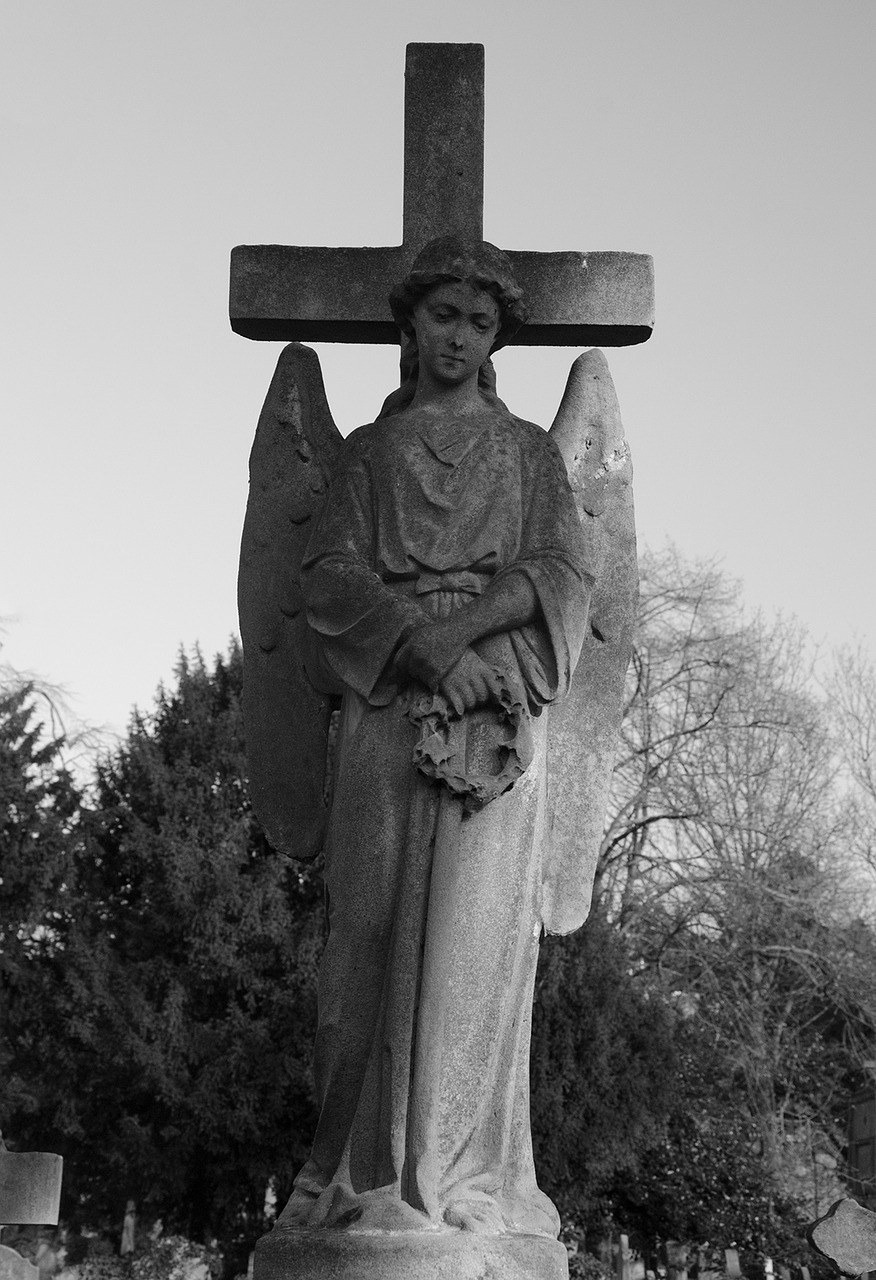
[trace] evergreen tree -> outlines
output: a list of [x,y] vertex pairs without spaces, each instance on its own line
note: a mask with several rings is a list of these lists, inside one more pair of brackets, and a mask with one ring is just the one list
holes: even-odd
[[655,998],[634,978],[623,940],[600,912],[595,911],[580,932],[564,938],[548,938],[542,941],[534,1003],[531,1066],[533,1140],[539,1181],[566,1215],[594,1226],[610,1211],[602,1201],[619,1175],[628,1175],[638,1167],[640,1155],[662,1136],[672,1094],[674,1067],[671,1014],[660,997]]
[[319,877],[296,868],[269,849],[253,817],[246,794],[240,701],[242,677],[240,650],[234,647],[209,670],[198,656],[180,659],[173,691],[159,690],[152,716],[134,715],[126,741],[98,767],[95,804],[87,816],[77,858],[76,911],[64,940],[63,969],[52,991],[52,1012],[57,1028],[56,1053],[41,1069],[52,1081],[52,1104],[44,1106],[30,1136],[65,1154],[66,1213],[93,1221],[119,1221],[126,1199],[197,1239],[215,1236],[227,1246],[249,1246],[263,1228],[263,1205],[269,1184],[282,1198],[306,1153],[314,1122],[309,1065],[315,1022],[315,972],[324,929]]
[[34,686],[4,673],[0,694],[0,1077],[5,1082],[0,1101],[0,1124],[13,1144],[18,1135],[11,1117],[38,1111],[41,1105],[40,1073],[35,1067],[41,1055],[51,1051],[51,1029],[41,1015],[47,972],[54,966],[67,926],[73,887],[80,795],[63,761],[64,738],[48,736],[39,718],[38,700]]

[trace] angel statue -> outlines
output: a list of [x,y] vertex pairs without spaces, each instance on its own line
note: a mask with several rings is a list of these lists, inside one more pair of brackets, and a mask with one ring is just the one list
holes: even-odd
[[[320,971],[314,1069],[320,1115],[313,1146],[275,1229],[342,1228],[346,1233],[455,1232],[459,1235],[557,1237],[558,1212],[537,1184],[530,1138],[528,1072],[531,1003],[541,934],[575,929],[586,916],[613,760],[637,588],[629,461],[606,364],[599,351],[578,358],[551,432],[515,417],[498,397],[491,357],[526,320],[525,302],[506,256],[491,244],[448,235],[426,245],[389,301],[402,336],[402,386],[388,397],[377,420],[342,439],[331,421],[314,352],[293,343],[282,355],[255,437],[240,578],[249,769],[254,806],[273,845],[297,858],[323,852],[329,933]],[[327,720],[340,706],[329,785],[326,766]]]

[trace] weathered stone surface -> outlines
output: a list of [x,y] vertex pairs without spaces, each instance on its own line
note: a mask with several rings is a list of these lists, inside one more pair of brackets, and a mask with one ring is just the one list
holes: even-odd
[[654,292],[653,261],[650,255],[609,251],[545,253],[526,251],[508,251],[508,257],[527,298],[531,316],[512,341],[511,345],[594,346],[622,346],[640,344],[651,336],[654,322]]
[[484,46],[477,44],[411,44],[407,45],[405,77],[404,176],[403,243],[420,247],[442,231],[454,231],[479,240],[483,236],[484,74]]
[[365,1234],[340,1231],[274,1231],[260,1240],[256,1248],[254,1272],[260,1280],[568,1280],[567,1250],[558,1242],[535,1236],[484,1236],[452,1231]]
[[303,674],[302,653],[306,628],[298,571],[314,519],[323,505],[329,472],[342,440],[329,412],[317,357],[312,350],[294,344],[282,351],[259,420],[250,458],[250,493],[242,538],[238,590],[238,604],[244,655],[244,717],[249,792],[256,814],[274,848],[300,860],[313,859],[322,847],[327,810],[323,792],[331,698],[317,691]]
[[39,1280],[40,1272],[36,1266],[13,1249],[0,1243],[0,1280]]
[[856,1200],[848,1198],[838,1201],[819,1219],[808,1228],[807,1235],[815,1250],[833,1263],[842,1274],[850,1276],[858,1276],[865,1272],[876,1271],[876,1213],[861,1206]]
[[63,1165],[62,1156],[41,1152],[11,1152],[0,1149],[0,1224],[33,1225],[57,1224]]
[[[458,1241],[446,1246],[480,1266],[487,1244],[468,1245],[480,1235],[505,1242],[538,1235],[552,1246],[560,1220],[537,1184],[529,1135],[528,1048],[532,990],[543,919],[548,717],[537,712],[565,692],[586,631],[588,593],[603,554],[583,528],[558,447],[543,431],[514,417],[480,381],[497,333],[510,333],[523,312],[509,263],[493,246],[450,238],[435,241],[395,300],[397,317],[419,352],[408,379],[380,418],[341,444],[329,493],[305,555],[299,579],[312,643],[345,690],[337,741],[337,773],[324,863],[331,924],[321,975],[316,1084],[321,1113],[313,1151],[279,1220],[280,1231],[333,1228],[345,1237],[399,1236]],[[277,630],[300,605],[288,511],[313,502],[308,447],[319,435],[306,421],[305,407],[317,401],[294,382],[304,366],[292,361],[287,388],[269,393],[259,465],[253,467],[248,558],[241,562],[241,600],[248,600],[253,570],[250,648],[280,654]],[[564,444],[599,457],[581,481],[585,512],[610,510],[605,469],[614,438],[596,419],[592,410],[566,426]],[[453,741],[452,783],[422,761],[437,761]],[[277,403],[295,402],[294,432],[278,423]],[[276,721],[263,738],[268,748],[283,727]],[[272,604],[265,582],[290,598]],[[263,700],[268,718],[275,707],[266,681]],[[505,767],[510,752],[520,765],[512,777]]]
[[592,885],[602,837],[612,771],[617,757],[624,681],[630,658],[638,595],[638,577],[632,485],[632,466],[613,382],[603,353],[595,349],[580,356],[573,365],[551,434],[564,456],[597,579],[590,610],[591,633],[586,637],[569,695],[550,709],[549,772],[551,794],[545,899],[545,926],[551,932],[566,933],[579,927],[588,914]]
[[[387,301],[390,288],[405,275],[415,255],[414,247],[358,248],[239,246],[232,250],[230,312],[232,329],[243,336],[258,340],[387,344],[399,342]],[[531,318],[512,340],[512,345],[623,346],[644,342],[651,335],[654,321],[653,263],[649,255],[613,252],[507,252],[527,297]]]

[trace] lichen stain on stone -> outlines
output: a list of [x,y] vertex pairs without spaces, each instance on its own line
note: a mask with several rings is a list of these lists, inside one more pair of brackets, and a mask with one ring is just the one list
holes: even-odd
[[302,410],[300,392],[294,381],[287,389],[280,403],[275,411],[275,416],[278,423],[283,426],[292,425],[299,436],[303,437],[302,426]]

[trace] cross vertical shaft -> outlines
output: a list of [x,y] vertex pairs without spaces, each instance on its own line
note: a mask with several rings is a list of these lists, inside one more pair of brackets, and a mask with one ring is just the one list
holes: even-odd
[[411,44],[407,46],[405,78],[403,243],[418,249],[434,237],[456,231],[480,240],[483,236],[484,151],[484,46],[475,44]]

